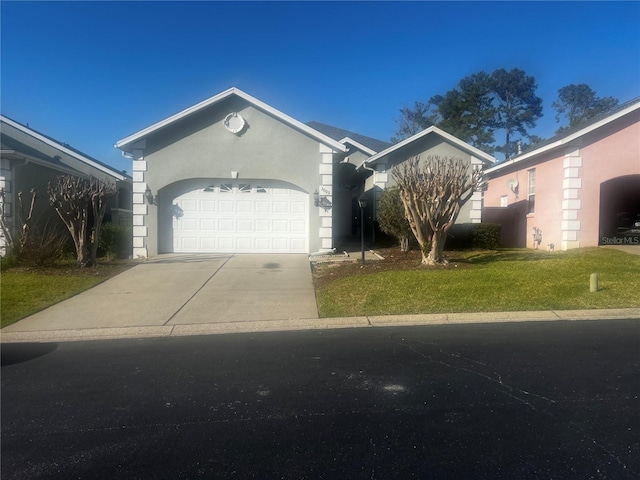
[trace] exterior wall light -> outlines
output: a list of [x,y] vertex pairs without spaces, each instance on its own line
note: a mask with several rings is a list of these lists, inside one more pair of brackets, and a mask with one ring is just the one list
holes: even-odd
[[321,207],[325,209],[325,211],[332,207],[332,203],[331,202],[326,196],[322,195],[320,195],[317,188],[313,194],[314,200],[314,205],[317,207]]
[[155,203],[155,198],[152,193],[148,185],[145,190],[145,197],[149,205],[154,205]]

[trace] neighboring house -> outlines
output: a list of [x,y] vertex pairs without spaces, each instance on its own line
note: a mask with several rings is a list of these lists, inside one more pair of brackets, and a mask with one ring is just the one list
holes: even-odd
[[[167,252],[257,252],[308,253],[329,251],[354,233],[354,217],[357,213],[357,199],[365,189],[383,188],[389,180],[385,169],[414,153],[460,154],[477,165],[492,162],[492,158],[437,129],[430,129],[392,147],[387,143],[316,122],[304,124],[236,88],[231,88],[127,137],[117,142],[116,147],[133,160],[133,192],[134,256],[145,257]],[[475,214],[468,213],[463,218],[476,220]],[[374,180],[367,180],[376,170]]]
[[[372,174],[366,178],[364,186],[365,196],[368,200],[367,209],[371,218],[377,219],[377,208],[382,191],[396,183],[392,173],[392,168],[415,156],[419,156],[421,162],[427,161],[429,156],[450,157],[456,157],[468,162],[470,169],[475,168],[483,169],[495,163],[495,158],[436,127],[432,126],[371,156],[362,162],[357,168],[358,172],[370,171]],[[456,223],[481,223],[482,192],[478,191],[473,193],[471,200],[464,205],[460,211]]]
[[[119,194],[110,201],[105,220],[122,225],[131,225],[132,215],[132,183],[130,177],[79,151],[64,143],[57,141],[3,115],[0,115],[0,135],[1,139],[0,156],[0,187],[4,204],[0,206],[4,212],[5,220],[11,229],[19,228],[19,218],[18,193],[22,192],[27,209],[32,195],[28,192],[35,187],[38,196],[35,206],[33,219],[38,222],[61,222],[56,212],[50,207],[45,187],[48,182],[56,182],[58,175],[71,175],[84,178],[94,177],[115,184]],[[0,251],[5,254],[5,241],[0,231]]]
[[527,152],[486,170],[489,181],[484,197],[483,221],[502,224],[502,245],[509,247],[520,247],[566,249],[612,244],[629,244],[640,245],[640,97],[594,119],[572,131],[553,138]]

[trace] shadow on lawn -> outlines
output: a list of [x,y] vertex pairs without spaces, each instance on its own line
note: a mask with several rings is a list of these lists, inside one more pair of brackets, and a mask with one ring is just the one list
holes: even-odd
[[465,263],[479,265],[503,261],[535,261],[551,259],[557,257],[557,253],[551,252],[528,250],[494,250],[490,251],[467,252],[458,254],[451,252],[450,262]]

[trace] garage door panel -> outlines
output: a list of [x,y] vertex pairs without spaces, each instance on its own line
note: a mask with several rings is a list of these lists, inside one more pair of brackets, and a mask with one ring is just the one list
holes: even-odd
[[201,212],[206,213],[213,213],[217,212],[217,203],[216,201],[208,200],[202,200],[200,203],[200,208]]
[[201,190],[197,190],[184,194],[173,201],[183,209],[183,217],[173,220],[174,252],[261,252],[306,253],[308,249],[308,194],[292,189],[265,185],[277,183],[266,181],[259,184],[215,184]]
[[200,222],[201,230],[204,231],[216,231],[217,229],[217,222],[215,219],[203,218]]
[[218,223],[219,226],[218,231],[224,233],[235,232],[236,228],[235,222],[233,219],[221,218]]
[[218,205],[220,213],[234,213],[235,211],[235,202],[232,200],[221,200]]
[[281,201],[274,201],[273,204],[273,212],[277,214],[284,214],[289,213],[290,209],[290,204],[289,202]]
[[291,220],[290,223],[290,231],[293,233],[302,233],[306,231],[306,224],[304,221],[298,220]]

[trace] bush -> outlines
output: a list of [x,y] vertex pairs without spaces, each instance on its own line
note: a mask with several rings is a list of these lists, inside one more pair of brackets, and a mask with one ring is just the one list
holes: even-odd
[[98,249],[98,256],[108,256],[125,259],[131,257],[133,253],[132,238],[132,228],[108,223],[104,223],[101,228]]
[[0,271],[5,271],[9,269],[13,268],[17,266],[17,260],[15,256],[13,255],[5,255],[4,257],[0,257]]
[[501,226],[499,224],[483,223],[472,224],[467,223],[465,224],[456,224],[449,230],[445,248],[448,249],[459,250],[475,248],[484,249],[494,249],[499,247],[500,241]]
[[485,223],[481,223],[479,224],[474,224],[475,226],[473,237],[473,244],[474,248],[495,249],[500,246],[501,230],[501,224]]
[[399,241],[402,251],[408,251],[409,245],[409,239],[414,235],[405,214],[405,209],[400,194],[400,189],[396,185],[385,190],[380,198],[377,215],[380,228],[385,233],[394,237]]
[[65,230],[63,230],[56,224],[47,223],[41,229],[36,225],[29,229],[27,233],[23,233],[19,240],[17,248],[13,252],[19,265],[38,266],[50,266],[62,259],[64,249],[69,237]]

